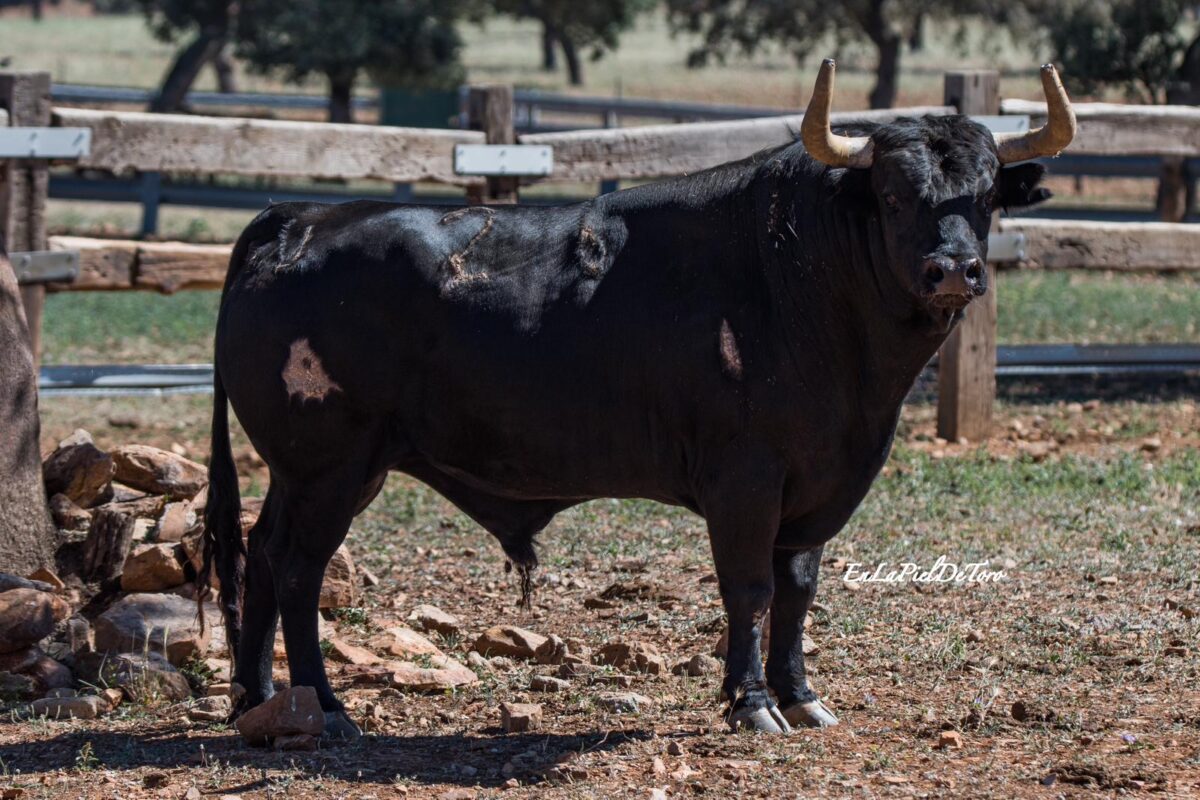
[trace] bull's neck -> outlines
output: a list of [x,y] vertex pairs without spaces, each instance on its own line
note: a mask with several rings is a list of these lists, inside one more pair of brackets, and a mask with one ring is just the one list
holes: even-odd
[[757,191],[760,251],[764,271],[774,296],[779,297],[777,320],[791,363],[810,374],[829,374],[852,398],[898,405],[944,339],[889,267],[879,222],[873,208],[839,191],[834,174],[804,170],[774,171],[766,167]]

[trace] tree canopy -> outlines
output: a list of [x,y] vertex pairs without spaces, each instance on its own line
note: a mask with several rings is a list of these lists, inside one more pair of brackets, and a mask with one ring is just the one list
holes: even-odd
[[443,89],[459,85],[465,75],[460,61],[462,42],[455,25],[461,19],[480,14],[480,0],[241,0],[236,32],[236,51],[255,71],[278,72],[294,82],[313,74],[325,75],[330,85],[330,121],[352,121],[351,98],[354,81],[364,71],[383,84]]

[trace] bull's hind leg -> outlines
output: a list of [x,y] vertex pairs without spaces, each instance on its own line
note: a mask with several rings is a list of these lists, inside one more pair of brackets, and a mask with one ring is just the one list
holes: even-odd
[[343,469],[300,481],[289,480],[283,490],[281,517],[267,546],[282,625],[292,686],[314,687],[326,719],[325,736],[332,738],[356,738],[361,732],[348,717],[329,684],[319,643],[318,624],[319,595],[327,563],[344,540],[365,490],[361,470]]
[[776,548],[774,552],[774,597],[771,608],[771,625],[770,648],[766,670],[768,685],[775,694],[787,721],[793,726],[824,727],[838,724],[838,720],[807,684],[803,648],[804,621],[816,593],[819,567],[823,546],[805,551]]
[[278,609],[270,564],[267,555],[267,547],[279,518],[280,492],[273,486],[268,492],[258,520],[248,533],[248,552],[242,612],[243,625],[236,654],[234,681],[245,690],[234,711],[236,715],[269,699],[274,693],[272,680],[273,646],[278,618]]

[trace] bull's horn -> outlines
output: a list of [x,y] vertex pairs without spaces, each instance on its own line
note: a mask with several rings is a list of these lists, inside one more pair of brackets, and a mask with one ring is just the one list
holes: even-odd
[[1051,63],[1041,66],[1041,77],[1047,104],[1047,123],[1036,130],[1022,133],[1002,133],[995,136],[999,159],[1002,164],[1017,162],[1044,156],[1056,156],[1071,143],[1076,133],[1076,118],[1066,92],[1055,68]]
[[801,126],[801,138],[809,154],[817,160],[831,166],[838,167],[867,168],[872,165],[873,145],[869,137],[849,137],[833,133],[830,126],[830,115],[834,84],[835,62],[831,59],[825,59],[822,63],[810,101]]

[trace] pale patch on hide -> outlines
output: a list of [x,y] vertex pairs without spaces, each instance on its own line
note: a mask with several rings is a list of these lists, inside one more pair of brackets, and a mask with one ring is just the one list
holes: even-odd
[[304,251],[313,236],[313,225],[307,225],[302,230],[298,241],[293,242],[292,234],[295,220],[289,220],[281,227],[278,237],[278,261],[275,267],[275,273],[294,267],[304,254]]
[[449,278],[443,286],[443,291],[447,291],[467,282],[489,280],[489,274],[483,270],[468,272],[468,257],[474,245],[490,232],[494,224],[494,210],[484,207],[468,207],[449,212],[439,220],[439,225],[445,225],[458,221],[474,211],[486,214],[482,228],[472,236],[461,250],[450,255],[447,261]]
[[298,398],[303,401],[312,400],[323,401],[331,392],[343,390],[329,375],[324,368],[320,359],[313,350],[307,338],[301,338],[291,344],[288,358],[283,369],[282,375],[289,397]]
[[743,366],[740,351],[734,334],[727,320],[722,318],[719,334],[719,352],[723,371],[732,379],[740,381],[743,375]]

